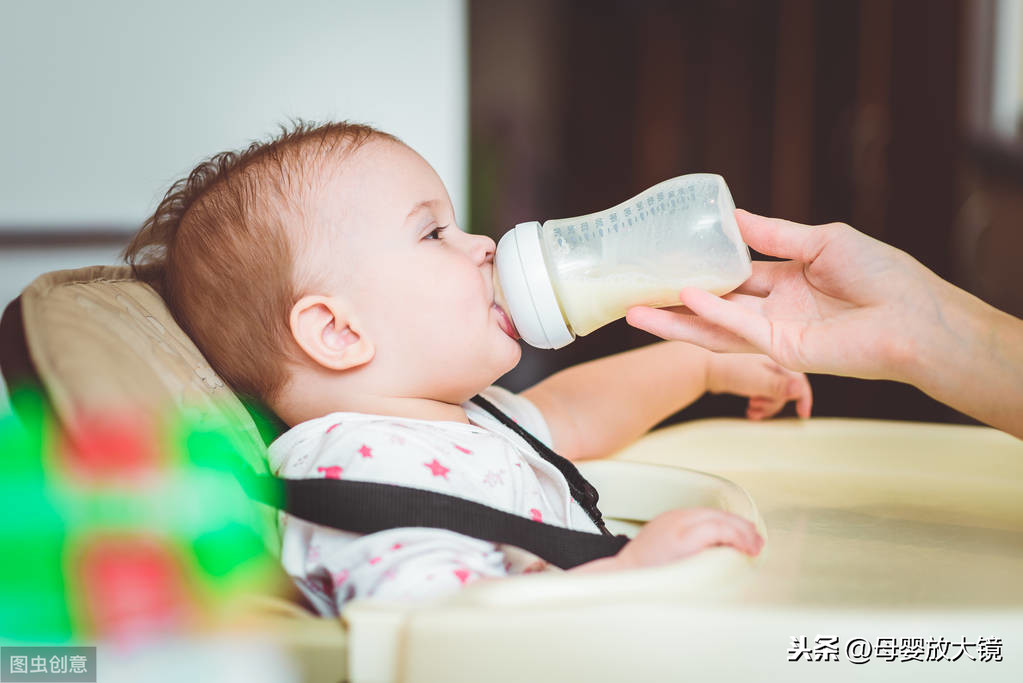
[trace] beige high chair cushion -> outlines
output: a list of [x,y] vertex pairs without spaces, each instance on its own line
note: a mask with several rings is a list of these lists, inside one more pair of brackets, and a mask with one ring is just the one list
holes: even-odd
[[[42,274],[20,296],[27,350],[63,428],[74,429],[75,417],[83,411],[128,409],[158,416],[175,409],[204,425],[230,425],[240,454],[257,473],[269,473],[263,441],[256,425],[242,403],[210,367],[194,343],[175,322],[161,297],[148,285],[133,278],[129,266],[97,266]],[[226,618],[228,630],[259,634],[289,654],[302,681],[336,681],[347,668],[347,641],[340,620],[318,618],[292,602],[296,595],[283,571],[268,595],[243,595]],[[261,512],[264,545],[276,558],[280,547],[275,510],[254,502]]]
[[[125,411],[163,417],[175,410],[202,425],[228,425],[237,438],[239,453],[257,473],[269,473],[264,446],[256,425],[240,401],[209,366],[196,346],[175,322],[161,297],[147,284],[134,279],[129,266],[96,266],[46,273],[31,283],[20,296],[27,349],[63,428],[74,430],[76,416],[96,411]],[[260,505],[264,519],[264,543],[275,556],[279,551],[279,537],[271,508]]]

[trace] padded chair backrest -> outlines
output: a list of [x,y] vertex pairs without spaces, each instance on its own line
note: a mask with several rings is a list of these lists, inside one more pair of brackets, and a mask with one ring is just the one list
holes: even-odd
[[[44,274],[30,284],[4,315],[4,374],[10,379],[34,371],[62,428],[73,434],[81,417],[104,412],[142,411],[159,418],[180,414],[199,426],[230,429],[241,456],[255,473],[268,474],[265,441],[250,412],[209,366],[196,346],[175,322],[161,297],[149,285],[133,278],[129,266],[95,266]],[[265,523],[264,542],[274,555],[280,551],[274,510],[260,504]],[[19,307],[29,364],[19,361],[15,316]]]

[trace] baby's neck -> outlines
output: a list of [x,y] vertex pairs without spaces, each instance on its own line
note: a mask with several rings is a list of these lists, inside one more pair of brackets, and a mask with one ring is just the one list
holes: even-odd
[[329,397],[305,395],[301,397],[286,397],[275,407],[275,411],[287,424],[291,426],[335,412],[350,412],[391,416],[424,420],[457,422],[470,424],[465,410],[459,405],[425,398],[366,395],[355,397]]
[[407,397],[373,396],[362,397],[357,406],[350,409],[350,412],[385,415],[415,419],[469,423],[465,410],[459,405],[430,399]]

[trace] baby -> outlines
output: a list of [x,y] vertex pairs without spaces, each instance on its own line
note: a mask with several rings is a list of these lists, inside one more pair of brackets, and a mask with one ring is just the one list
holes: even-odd
[[[751,396],[747,415],[754,420],[771,416],[792,399],[803,417],[809,415],[811,396],[807,379],[757,355],[717,355],[680,342],[662,342],[565,369],[518,395],[493,384],[518,363],[522,350],[494,300],[492,238],[461,231],[442,180],[421,156],[391,135],[355,123],[299,124],[270,141],[213,157],[174,185],[124,253],[138,275],[158,287],[175,316],[220,375],[239,393],[260,399],[291,427],[269,447],[272,471],[286,478],[333,478],[392,483],[455,495],[535,520],[591,533],[600,532],[571,494],[564,477],[517,434],[470,400],[479,393],[553,450],[572,461],[613,454],[709,390]],[[433,528],[399,528],[363,535],[317,526],[281,513],[282,565],[321,614],[337,614],[348,600],[364,597],[422,601],[446,596],[468,582],[554,568],[525,551]],[[747,520],[712,509],[673,510],[652,520],[617,555],[584,564],[569,571],[592,572],[668,563],[714,545],[729,545],[754,556],[763,542]]]

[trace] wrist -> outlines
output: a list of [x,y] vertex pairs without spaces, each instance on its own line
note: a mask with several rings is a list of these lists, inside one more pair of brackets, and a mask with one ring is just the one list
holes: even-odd
[[884,318],[888,322],[877,332],[882,342],[873,348],[877,362],[874,370],[863,376],[869,379],[887,379],[907,383],[918,387],[932,375],[936,358],[946,356],[955,342],[949,328],[948,317],[957,304],[957,296],[961,291],[938,276],[908,254],[903,254],[905,261],[901,268],[903,277],[893,278],[893,291],[901,291],[901,296],[894,296],[885,305],[888,310]]
[[706,392],[717,394],[725,392],[727,390],[722,380],[722,366],[724,354],[718,354],[713,352],[707,351],[704,360],[704,388]]
[[976,362],[985,355],[984,340],[990,327],[987,318],[988,306],[965,291],[929,273],[931,281],[927,291],[928,297],[920,308],[925,314],[920,317],[917,325],[908,325],[905,336],[909,340],[901,345],[902,353],[895,359],[898,366],[891,373],[893,378],[914,385],[932,396],[942,393],[942,384],[957,381],[952,378],[958,374],[961,361]]

